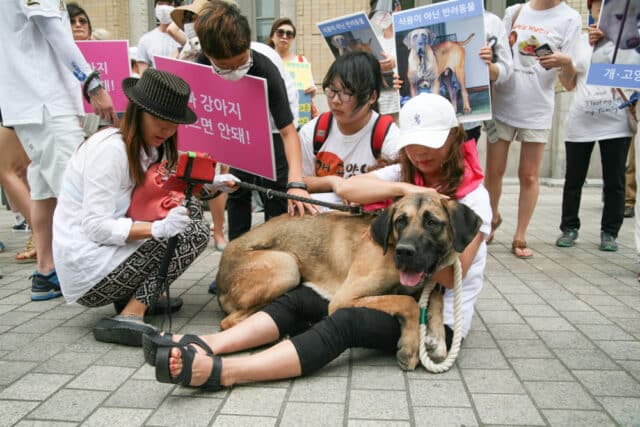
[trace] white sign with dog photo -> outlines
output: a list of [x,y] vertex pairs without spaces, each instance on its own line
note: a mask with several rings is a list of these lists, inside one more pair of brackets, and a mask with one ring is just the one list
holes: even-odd
[[[317,25],[322,35],[333,54],[335,59],[347,52],[354,51],[365,51],[371,53],[379,60],[385,59],[384,51],[372,26],[367,16],[363,11],[357,13],[343,16],[318,23]],[[393,73],[383,73],[382,90],[388,89],[393,90]],[[400,106],[381,106],[381,114],[386,114],[398,111]]]
[[593,85],[617,87],[635,89],[640,89],[640,0],[604,0],[598,22],[598,27],[605,35],[595,44],[587,77],[587,83]]
[[490,84],[488,65],[479,57],[479,51],[486,44],[484,27],[483,4],[482,0],[453,0],[397,12],[392,15],[395,35],[398,72],[403,83],[400,93],[402,105],[407,100],[423,92],[440,94],[451,101],[461,123],[491,119],[491,109]]

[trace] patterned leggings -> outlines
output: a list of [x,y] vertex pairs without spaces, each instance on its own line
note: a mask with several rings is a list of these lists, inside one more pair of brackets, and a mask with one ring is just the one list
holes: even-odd
[[[89,307],[103,306],[121,300],[127,301],[133,296],[140,302],[148,306],[155,302],[165,289],[157,281],[157,274],[166,250],[168,240],[161,240],[150,239],[145,242],[129,257],[77,301],[81,305]],[[169,265],[167,277],[167,286],[174,282],[206,247],[209,241],[210,233],[209,227],[203,220],[202,211],[199,201],[193,201],[190,207],[190,215],[193,220],[187,227],[185,231],[177,236],[178,240],[174,254]]]

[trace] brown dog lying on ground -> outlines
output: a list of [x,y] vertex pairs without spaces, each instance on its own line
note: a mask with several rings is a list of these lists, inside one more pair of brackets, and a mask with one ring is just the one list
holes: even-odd
[[[303,282],[329,300],[329,313],[344,307],[367,307],[383,311],[398,318],[402,326],[397,355],[398,363],[403,370],[414,369],[418,362],[419,338],[419,308],[416,301],[422,288],[431,275],[454,261],[456,253],[462,252],[477,234],[481,220],[470,208],[454,201],[423,194],[402,197],[379,215],[352,216],[341,212],[291,218],[284,215],[270,220],[229,243],[222,255],[217,276],[217,293],[220,305],[228,315],[221,323],[221,329],[227,329],[260,309],[279,296]],[[431,297],[428,346],[435,361],[446,357],[445,335],[442,314],[443,299],[441,292],[434,292]]]

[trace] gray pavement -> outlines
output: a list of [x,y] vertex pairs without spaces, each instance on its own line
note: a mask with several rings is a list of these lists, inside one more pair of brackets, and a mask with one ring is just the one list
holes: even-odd
[[[601,204],[600,188],[585,188],[581,212],[583,223],[578,247],[566,249],[555,248],[560,212],[561,187],[543,187],[528,239],[536,254],[532,260],[517,260],[510,252],[511,234],[514,228],[518,186],[507,185],[502,203],[503,223],[489,249],[485,286],[477,305],[472,329],[452,370],[436,376],[421,369],[404,373],[396,365],[394,356],[353,348],[313,376],[287,381],[251,384],[211,394],[155,382],[153,368],[144,364],[141,349],[94,342],[91,329],[97,319],[114,314],[111,306],[97,309],[65,304],[61,298],[44,302],[30,302],[28,276],[35,266],[14,264],[13,255],[24,246],[28,235],[11,231],[12,217],[7,211],[0,212],[0,238],[8,247],[0,256],[0,269],[5,275],[0,281],[0,425],[124,425],[306,426],[509,425],[640,425],[640,287],[636,279],[638,268],[633,239],[633,220],[626,219],[619,237],[620,252],[608,253],[598,251]],[[222,316],[216,300],[206,290],[215,275],[220,255],[211,246],[175,284],[172,293],[181,295],[186,305],[173,317],[174,331],[202,333],[216,329]]]

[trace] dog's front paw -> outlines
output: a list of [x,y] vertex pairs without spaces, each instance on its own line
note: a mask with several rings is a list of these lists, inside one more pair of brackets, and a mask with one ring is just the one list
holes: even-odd
[[409,371],[414,370],[417,365],[419,361],[419,357],[417,352],[411,351],[407,351],[406,347],[402,347],[396,352],[397,362],[400,368],[405,371]]
[[428,334],[425,339],[425,346],[427,350],[427,353],[430,359],[435,362],[438,363],[442,362],[447,356],[447,351],[445,337],[437,334]]

